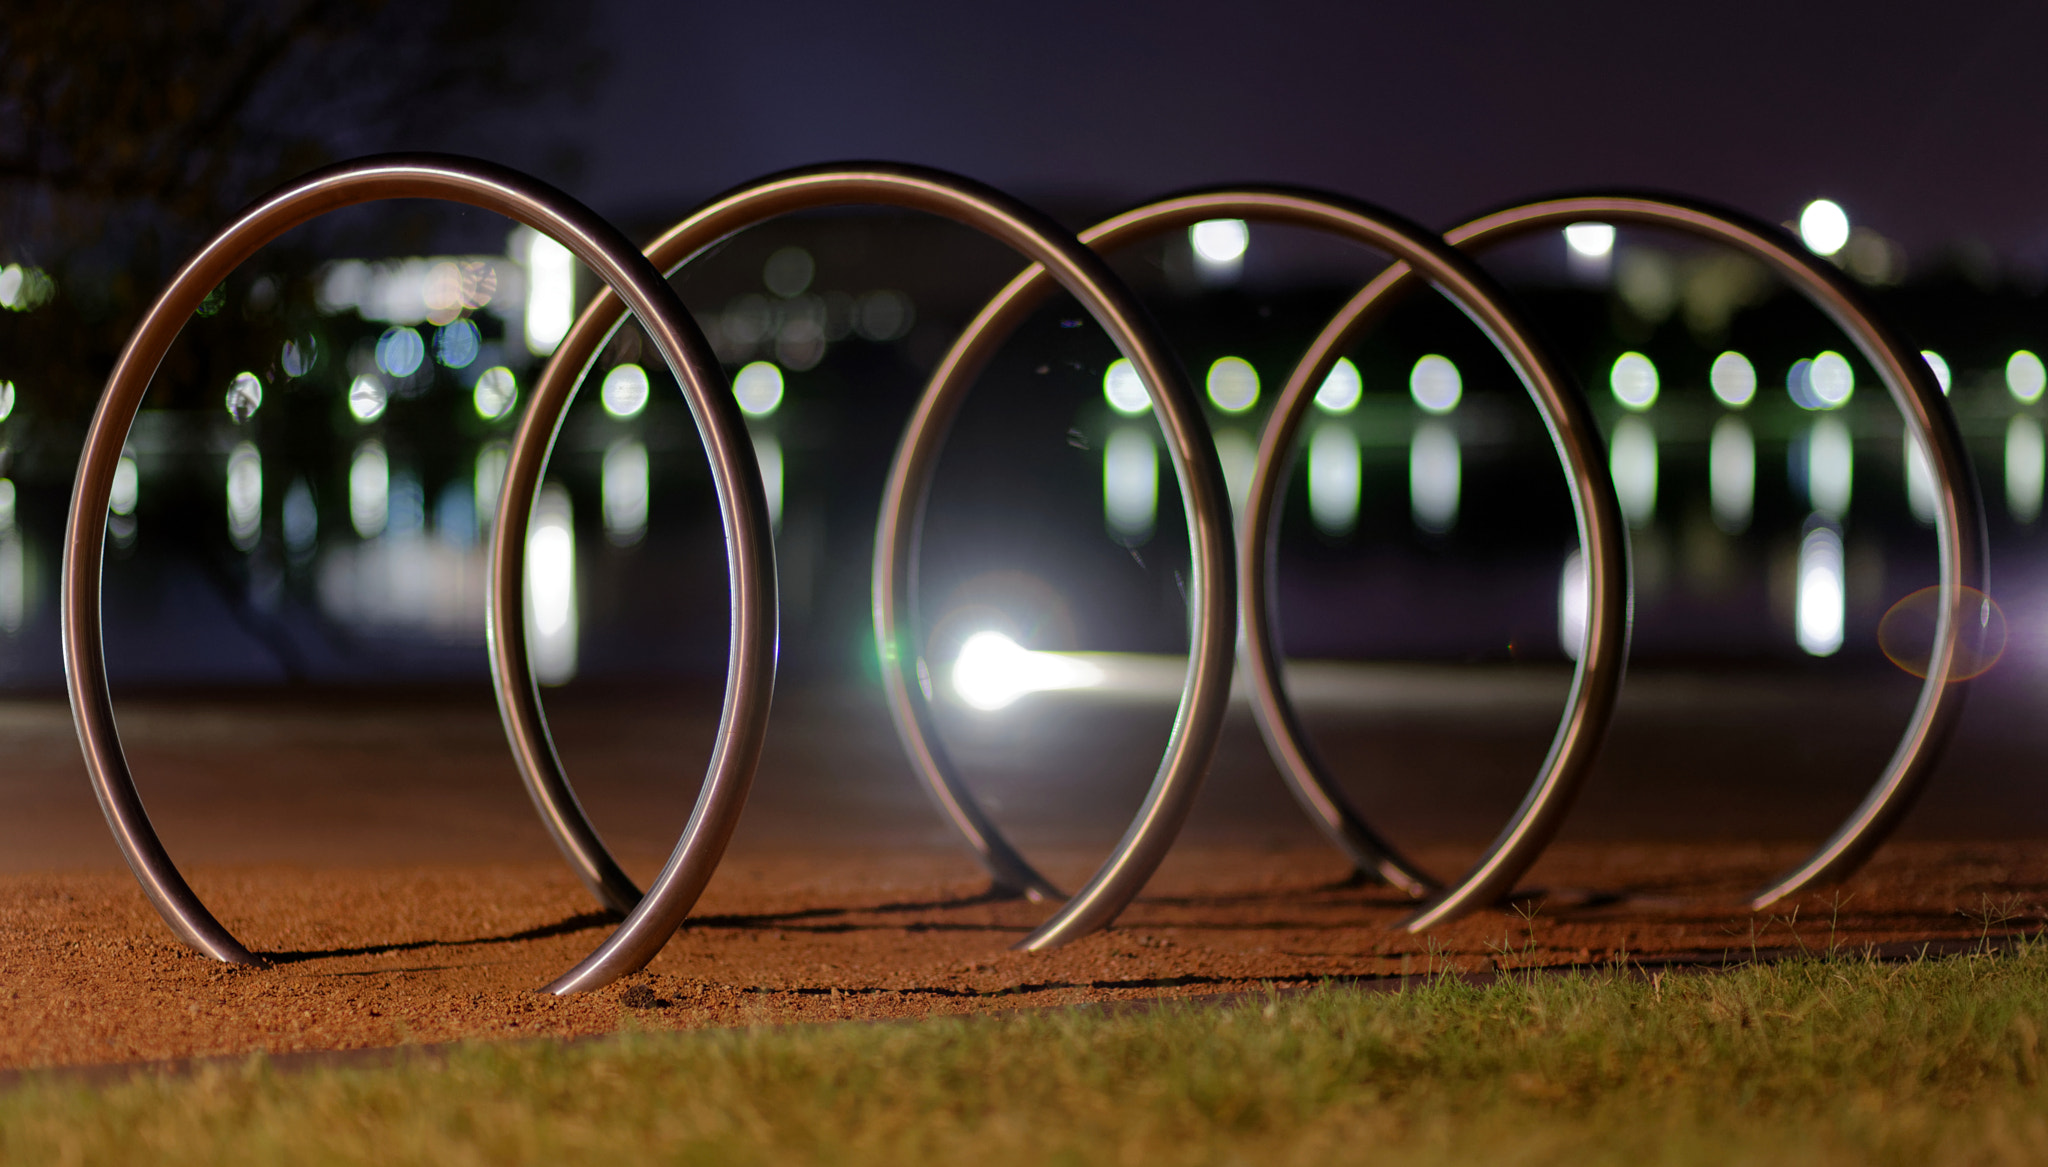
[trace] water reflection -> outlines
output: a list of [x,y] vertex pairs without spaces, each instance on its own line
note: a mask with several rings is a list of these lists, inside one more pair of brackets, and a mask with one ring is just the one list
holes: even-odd
[[244,441],[237,444],[230,453],[226,473],[226,504],[228,527],[231,541],[238,550],[248,552],[254,548],[260,535],[262,494],[261,456],[254,444]]
[[1799,647],[1810,655],[1828,656],[1839,650],[1843,642],[1846,610],[1844,557],[1841,535],[1829,524],[1823,522],[1814,526],[1803,539],[1799,555],[1796,600],[1796,634]]
[[578,624],[575,549],[571,505],[567,491],[558,484],[548,484],[537,499],[527,545],[527,629],[532,662],[537,679],[544,684],[561,684],[572,678],[577,668]]
[[2033,417],[2023,415],[2012,418],[2007,429],[2005,451],[2005,484],[2008,507],[2013,519],[2023,523],[2032,523],[2041,513],[2044,485],[2044,441],[2041,426]]
[[1640,418],[1628,417],[1617,423],[1610,445],[1610,470],[1624,515],[1630,527],[1645,527],[1654,519],[1658,493],[1658,451],[1655,433],[1648,422]]
[[1461,488],[1461,450],[1456,431],[1444,421],[1428,420],[1418,426],[1411,440],[1409,467],[1411,514],[1417,527],[1427,532],[1439,534],[1449,531],[1457,521]]
[[388,520],[390,478],[388,457],[382,444],[372,439],[359,446],[351,462],[349,477],[349,512],[352,525],[358,536],[366,540],[374,538],[383,532]]
[[1362,488],[1361,457],[1358,440],[1349,427],[1341,424],[1325,424],[1318,427],[1311,438],[1308,461],[1308,495],[1311,514],[1316,527],[1327,536],[1344,537],[1355,529],[1360,509]]
[[1158,490],[1158,456],[1149,429],[1137,426],[1123,426],[1113,431],[1103,449],[1103,492],[1105,521],[1110,531],[1122,541],[1132,545],[1142,544],[1153,532],[1156,521]]
[[1711,506],[1716,525],[1729,534],[1740,534],[1748,528],[1753,517],[1755,486],[1755,444],[1753,434],[1746,422],[1737,417],[1727,416],[1718,421],[1711,435],[1709,455],[1709,478]]
[[1837,522],[1846,516],[1851,502],[1853,479],[1853,443],[1847,425],[1838,417],[1826,416],[1816,420],[1803,443],[1805,489],[1813,510]]
[[[603,460],[601,475],[601,506],[608,540],[618,547],[637,544],[645,534],[649,510],[649,461],[645,444],[633,439],[620,439],[609,445]],[[779,513],[779,506],[771,503],[771,513]]]
[[1936,518],[1937,497],[1930,460],[1916,436],[1909,430],[1903,438],[1903,450],[1908,503],[1911,514],[1922,525],[1932,525]]

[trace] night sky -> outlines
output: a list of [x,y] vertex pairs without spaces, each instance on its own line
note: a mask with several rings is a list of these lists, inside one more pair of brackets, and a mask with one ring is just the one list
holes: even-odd
[[1006,9],[946,2],[720,6],[617,0],[595,17],[610,70],[589,106],[542,117],[582,138],[586,165],[570,186],[609,214],[666,213],[717,190],[783,167],[847,158],[892,158],[952,168],[1027,196],[1121,204],[1180,187],[1232,180],[1326,186],[1444,226],[1482,209],[1557,189],[1621,185],[1660,187],[1723,200],[1775,221],[1793,217],[1808,198],[1827,195],[1925,261],[1954,243],[1988,244],[2012,266],[2048,270],[2048,6],[2020,2],[1874,12],[1860,3],[1572,4],[1085,4],[1049,1]]

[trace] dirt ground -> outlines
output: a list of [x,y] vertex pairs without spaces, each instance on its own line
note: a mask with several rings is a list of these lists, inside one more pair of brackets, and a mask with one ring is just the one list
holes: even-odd
[[988,901],[973,867],[953,850],[740,853],[722,867],[694,918],[645,972],[599,992],[560,1000],[534,992],[595,946],[610,925],[559,863],[347,868],[264,866],[197,868],[192,882],[234,932],[274,962],[261,970],[221,966],[176,943],[125,872],[0,875],[0,1068],[83,1065],[250,1053],[358,1049],[406,1044],[785,1022],[902,1018],[1307,984],[1323,978],[1671,959],[1711,961],[1786,948],[1968,940],[2038,927],[2048,911],[2048,853],[2027,844],[1896,843],[1851,884],[1759,915],[1741,897],[1800,854],[1794,847],[1654,843],[1561,844],[1541,863],[1525,900],[1418,936],[1391,930],[1405,903],[1396,892],[1346,883],[1344,866],[1322,849],[1183,847],[1114,929],[1048,954],[1009,951],[1047,911],[1043,904]]

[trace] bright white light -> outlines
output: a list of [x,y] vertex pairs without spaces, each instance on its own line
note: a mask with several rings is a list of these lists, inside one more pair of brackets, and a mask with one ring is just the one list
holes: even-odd
[[1455,526],[1460,502],[1462,469],[1460,443],[1454,430],[1445,422],[1428,420],[1418,426],[1411,440],[1409,476],[1411,515],[1417,527],[1427,532],[1441,534]]
[[225,396],[225,405],[232,418],[238,423],[244,422],[253,417],[262,404],[263,397],[261,380],[253,373],[244,371],[236,375]]
[[1754,398],[1758,382],[1756,371],[1751,361],[1740,352],[1728,351],[1719,355],[1712,364],[1710,371],[1710,386],[1715,396],[1726,406],[1737,409],[1743,408]]
[[1808,371],[1809,385],[1813,396],[1823,409],[1836,409],[1847,403],[1853,394],[1855,381],[1853,368],[1845,357],[1834,351],[1824,351],[1814,358]]
[[1317,408],[1332,415],[1350,413],[1362,399],[1362,378],[1355,364],[1349,358],[1340,358],[1333,367],[1315,396],[1314,403]]
[[124,516],[131,515],[136,508],[139,496],[139,470],[133,457],[124,454],[117,464],[110,495],[110,509],[113,514]]
[[1625,417],[1617,424],[1610,443],[1610,468],[1619,501],[1629,526],[1641,528],[1650,524],[1655,516],[1658,487],[1658,448],[1654,430],[1641,418]]
[[541,357],[552,354],[571,326],[574,300],[574,256],[566,247],[541,234],[529,233],[530,242],[526,257],[528,283],[526,296],[524,330],[528,350]]
[[1943,357],[1931,350],[1922,350],[1920,354],[1932,371],[1943,395],[1950,393],[1952,383],[1952,373],[1949,365]]
[[785,471],[783,450],[775,436],[763,434],[754,437],[754,449],[766,497],[772,529],[779,530],[784,509],[785,489]]
[[1118,413],[1127,416],[1142,415],[1151,409],[1151,403],[1141,379],[1128,359],[1120,358],[1111,363],[1104,374],[1103,389],[1105,400]]
[[1788,394],[1797,406],[1807,410],[1817,410],[1823,408],[1811,388],[1811,371],[1813,360],[1803,358],[1794,362],[1788,370],[1786,384]]
[[1028,693],[1093,687],[1102,683],[1103,673],[1096,665],[1055,654],[1026,650],[1000,632],[986,631],[969,636],[952,668],[952,688],[964,703],[977,710],[992,711],[1006,707]]
[[352,459],[349,476],[349,511],[352,526],[362,539],[371,539],[382,533],[387,525],[390,481],[388,456],[380,442],[370,441],[360,445]]
[[544,684],[561,684],[572,678],[576,670],[578,643],[577,589],[573,524],[569,496],[560,485],[546,485],[536,501],[526,551],[527,612],[526,621],[531,659],[537,679]]
[[1916,521],[1923,525],[1932,525],[1936,519],[1937,494],[1930,460],[1913,432],[1909,429],[1903,439],[1903,448],[1909,509]]
[[2042,359],[2031,351],[2020,350],[2013,353],[2008,361],[2005,372],[2006,383],[2010,393],[2018,401],[2030,404],[2039,400],[2048,384],[2048,367],[2044,367]]
[[1230,264],[1241,260],[1248,249],[1249,231],[1244,220],[1230,219],[1200,221],[1189,229],[1190,243],[1196,254],[1203,260],[1211,264]]
[[10,416],[15,404],[17,393],[17,386],[10,380],[0,380],[0,421],[4,421]]
[[1156,523],[1158,492],[1158,454],[1150,432],[1137,426],[1125,426],[1114,431],[1103,448],[1103,489],[1105,521],[1111,532],[1124,542],[1139,544],[1150,536]]
[[1656,400],[1659,389],[1659,377],[1653,362],[1642,353],[1626,352],[1616,360],[1610,371],[1610,387],[1616,399],[1626,408],[1638,411],[1648,409]]
[[500,419],[510,412],[517,400],[518,388],[515,376],[508,367],[495,366],[480,373],[473,388],[473,406],[478,416],[487,421]]
[[226,508],[231,541],[238,550],[249,551],[255,546],[260,534],[262,493],[262,474],[260,453],[252,443],[245,441],[236,445],[229,455],[226,474]]
[[1259,395],[1259,379],[1255,369],[1249,362],[1234,356],[1218,358],[1209,368],[1206,381],[1208,395],[1217,408],[1227,413],[1241,413],[1255,406]]
[[1225,479],[1227,492],[1234,512],[1240,512],[1248,495],[1250,483],[1256,468],[1257,451],[1252,439],[1242,431],[1227,428],[1216,431],[1214,437],[1218,457]]
[[1308,453],[1308,496],[1311,515],[1316,527],[1326,535],[1339,538],[1355,530],[1360,510],[1362,485],[1361,456],[1358,440],[1348,426],[1338,423],[1329,423],[1318,426],[1310,440]]
[[1560,645],[1566,656],[1577,661],[1583,652],[1589,615],[1589,575],[1582,553],[1574,550],[1566,557],[1560,577],[1558,611]]
[[1612,252],[1616,237],[1616,228],[1609,224],[1592,222],[1569,224],[1563,231],[1564,237],[1571,251],[1586,258],[1595,259],[1606,257]]
[[1852,496],[1854,455],[1852,437],[1847,427],[1838,417],[1826,416],[1817,420],[1807,436],[1807,481],[1809,502],[1814,510],[1836,521],[1846,517]]
[[2048,471],[2048,464],[2044,464],[2044,440],[2041,426],[2034,418],[2022,415],[2012,418],[2007,429],[2005,448],[2005,484],[2009,513],[2020,523],[2030,523],[2039,517],[2042,507],[2044,487],[2044,471]]
[[1799,232],[1803,242],[1811,251],[1824,256],[1832,256],[1845,246],[1850,236],[1850,223],[1845,211],[1831,200],[1819,199],[1811,202],[1804,208],[1799,220]]
[[367,423],[379,418],[386,409],[388,399],[387,391],[381,380],[375,374],[363,374],[354,379],[349,390],[348,407],[351,414],[358,422]]
[[742,411],[749,416],[764,417],[773,414],[779,407],[784,397],[785,387],[784,377],[779,367],[768,361],[754,361],[740,369],[733,380],[733,392]]
[[1802,543],[1799,557],[1796,600],[1797,642],[1804,651],[1814,656],[1829,656],[1839,650],[1844,640],[1846,602],[1844,560],[1841,538],[1831,527],[1821,526],[1808,533]]
[[634,363],[623,363],[614,367],[606,374],[601,387],[601,402],[605,411],[615,418],[625,419],[635,416],[642,411],[650,395],[648,378],[644,368]]
[[1441,355],[1431,354],[1420,358],[1411,371],[1410,386],[1412,399],[1426,411],[1433,414],[1445,414],[1456,408],[1462,396],[1462,379],[1455,364]]
[[649,462],[646,446],[637,440],[622,439],[612,443],[605,452],[601,474],[601,505],[608,540],[617,546],[628,546],[639,542],[645,533],[649,510]]
[[1746,422],[1735,416],[1723,416],[1717,423],[1711,435],[1709,457],[1711,507],[1716,524],[1728,534],[1739,534],[1748,528],[1753,516],[1756,458],[1753,434]]

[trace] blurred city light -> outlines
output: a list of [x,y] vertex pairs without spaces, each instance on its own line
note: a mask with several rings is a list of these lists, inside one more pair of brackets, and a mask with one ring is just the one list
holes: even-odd
[[1249,362],[1234,356],[1225,356],[1213,362],[1207,373],[1206,386],[1208,395],[1217,408],[1227,413],[1241,413],[1251,409],[1257,403],[1259,395],[1259,380],[1256,370]]
[[605,411],[614,418],[626,419],[636,416],[643,410],[650,396],[649,379],[644,369],[636,363],[622,363],[609,370],[603,380],[600,393],[601,403]]
[[1445,414],[1456,408],[1462,395],[1462,380],[1456,365],[1447,358],[1436,354],[1429,354],[1419,358],[1410,373],[1410,388],[1412,399],[1427,412],[1434,414]]
[[749,416],[764,417],[771,415],[779,408],[785,393],[784,377],[779,367],[768,361],[755,361],[740,369],[733,379],[733,392],[742,411]]
[[1852,497],[1854,452],[1852,437],[1846,424],[1837,416],[1825,416],[1816,420],[1806,436],[1806,474],[1808,499],[1813,510],[1837,522],[1846,517]]
[[458,480],[451,480],[445,484],[437,495],[433,510],[433,529],[437,539],[452,548],[465,549],[475,545],[478,531],[472,489]]
[[17,387],[13,381],[0,379],[0,421],[5,421],[12,413],[17,395]]
[[1315,406],[1326,413],[1345,414],[1355,409],[1362,397],[1362,378],[1356,365],[1348,358],[1339,358],[1319,388],[1314,399]]
[[262,404],[263,397],[261,380],[253,373],[244,371],[236,375],[225,395],[225,405],[230,416],[239,424],[253,417]]
[[815,262],[809,251],[797,246],[786,246],[774,252],[763,265],[763,284],[775,295],[784,299],[793,299],[808,289],[815,275]]
[[297,477],[288,488],[281,507],[281,528],[288,556],[296,562],[305,562],[317,547],[319,526],[317,507],[305,478]]
[[1950,367],[1946,360],[1937,353],[1930,350],[1922,350],[1920,354],[1933,373],[1941,392],[1945,395],[1950,392],[1952,384],[1952,375]]
[[1846,358],[1837,352],[1825,351],[1812,359],[1808,374],[1811,393],[1822,409],[1834,410],[1846,404],[1852,397],[1855,384],[1853,368]]
[[481,336],[475,324],[467,319],[456,319],[439,328],[435,334],[435,356],[437,363],[449,368],[459,369],[466,368],[476,360],[481,350]]
[[1796,405],[1805,410],[1817,410],[1823,408],[1811,387],[1811,370],[1813,362],[1809,359],[1803,358],[1794,362],[1788,370],[1786,381],[1787,392]]
[[612,443],[605,452],[601,473],[601,506],[608,541],[618,546],[628,546],[638,543],[645,534],[649,511],[649,460],[645,444],[633,439],[620,439]]
[[1629,526],[1640,528],[1649,525],[1655,517],[1659,475],[1657,438],[1651,426],[1645,419],[1625,416],[1616,426],[1610,441],[1610,468],[1618,499]]
[[2044,368],[2043,360],[2032,351],[2020,350],[2013,353],[2006,364],[2005,379],[2009,391],[2015,400],[2030,405],[2042,398],[2044,387],[2048,387],[2048,368]]
[[1562,231],[1568,247],[1576,254],[1589,259],[1600,259],[1610,255],[1614,247],[1617,230],[1610,224],[1591,222],[1570,224]]
[[280,365],[287,377],[297,379],[311,372],[317,363],[318,343],[313,337],[309,336],[301,339],[284,341],[280,351]]
[[1119,358],[1110,364],[1104,374],[1103,389],[1105,400],[1118,413],[1127,416],[1139,416],[1150,410],[1151,404],[1141,379],[1128,359]]
[[124,453],[117,464],[110,492],[110,511],[117,516],[128,516],[133,514],[139,501],[139,473],[137,463],[132,456]]
[[518,395],[517,381],[511,370],[504,366],[493,366],[477,376],[472,395],[473,407],[478,417],[488,421],[494,421],[505,417],[515,405]]
[[527,632],[532,665],[538,682],[558,686],[575,676],[578,651],[578,606],[575,542],[569,493],[558,484],[549,483],[537,497],[526,549]]
[[387,493],[385,534],[395,537],[416,536],[424,530],[426,523],[424,488],[415,471],[402,468],[391,471],[389,476]]
[[254,444],[244,441],[237,444],[230,453],[226,471],[226,509],[231,542],[239,551],[248,552],[254,548],[260,535],[262,494],[262,477],[261,456]]
[[1560,647],[1566,656],[1576,662],[1580,658],[1585,644],[1589,614],[1589,576],[1582,553],[1575,550],[1566,557],[1560,576],[1558,608],[1558,623]]
[[1461,449],[1457,434],[1448,423],[1427,419],[1417,427],[1411,439],[1409,466],[1411,517],[1418,529],[1434,534],[1447,533],[1456,523],[1460,503],[1462,468]]
[[1755,440],[1748,423],[1737,416],[1723,416],[1715,425],[1710,439],[1709,456],[1710,503],[1716,525],[1730,535],[1740,534],[1748,528],[1753,518],[1756,472]]
[[1845,211],[1835,202],[1825,199],[1817,199],[1806,205],[1799,219],[1799,233],[1804,244],[1812,251],[1823,256],[1833,256],[1847,244],[1850,236],[1850,223]]
[[1344,537],[1356,528],[1361,505],[1362,485],[1361,451],[1357,438],[1347,425],[1326,423],[1317,427],[1310,441],[1308,455],[1308,496],[1311,515],[1316,527],[1327,537]]
[[2007,427],[2005,446],[2005,491],[2010,514],[2017,522],[2030,523],[2039,517],[2042,508],[2045,472],[2043,431],[2038,421],[2028,415],[2013,417]]
[[1241,261],[1248,249],[1249,231],[1246,222],[1236,219],[1218,219],[1198,222],[1189,229],[1190,244],[1198,257],[1210,264],[1225,265]]
[[0,533],[12,531],[16,528],[17,492],[15,485],[10,479],[0,477]]
[[1152,535],[1156,522],[1158,495],[1158,454],[1150,430],[1137,426],[1122,426],[1112,432],[1103,449],[1103,492],[1105,523],[1120,541],[1133,545],[1141,544]]
[[358,422],[367,423],[375,420],[384,413],[388,400],[388,394],[382,381],[374,374],[366,373],[353,378],[348,395],[348,407],[351,414]]
[[509,450],[503,442],[490,442],[480,449],[476,457],[473,479],[475,509],[479,530],[486,528],[494,521],[509,460]]
[[361,539],[373,539],[384,531],[388,518],[390,478],[388,457],[382,444],[373,440],[359,445],[351,462],[349,476],[349,513],[352,526]]
[[1796,609],[1796,636],[1799,647],[1810,655],[1829,656],[1839,650],[1844,640],[1846,605],[1846,587],[1842,541],[1837,531],[1826,525],[1818,525],[1808,532],[1801,544],[1797,570]]
[[1659,378],[1654,363],[1645,355],[1635,352],[1625,352],[1614,362],[1609,374],[1610,388],[1615,398],[1626,408],[1639,411],[1648,409],[1656,400],[1659,389]]
[[401,380],[410,376],[420,368],[425,359],[425,344],[418,332],[410,327],[399,325],[389,329],[381,335],[375,346],[375,358],[378,368],[388,375]]
[[954,691],[965,704],[977,710],[992,711],[1004,708],[1031,692],[1087,688],[1102,684],[1103,671],[1094,664],[1056,654],[1028,651],[1000,632],[982,631],[968,637],[954,663],[951,680]]
[[551,355],[566,334],[572,322],[574,303],[574,256],[567,248],[547,236],[528,230],[526,254],[527,282],[524,326],[525,342],[530,352],[539,356]]
[[1731,409],[1745,408],[1755,396],[1758,380],[1754,366],[1748,358],[1739,352],[1727,351],[1716,357],[1710,368],[1710,386],[1715,397]]

